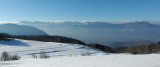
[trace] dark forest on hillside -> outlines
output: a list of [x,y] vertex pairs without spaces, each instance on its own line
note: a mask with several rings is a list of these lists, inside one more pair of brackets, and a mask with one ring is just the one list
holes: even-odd
[[25,35],[21,36],[12,36],[15,38],[19,39],[32,40],[40,41],[49,42],[54,42],[67,43],[71,43],[80,44],[84,45],[85,43],[80,41],[80,40],[75,39],[66,37],[58,36],[54,36],[44,35],[36,36],[28,35]]
[[8,34],[2,33],[0,33],[0,40],[3,40],[8,41],[16,38],[17,39],[32,40],[40,41],[49,42],[55,42],[66,43],[70,43],[79,44],[90,47],[94,49],[98,49],[103,51],[107,53],[124,53],[139,54],[146,54],[155,53],[159,53],[160,51],[160,42],[156,43],[152,43],[148,45],[143,44],[141,45],[130,47],[121,47],[113,48],[99,44],[89,43],[91,44],[85,44],[85,43],[81,41],[76,39],[70,38],[59,36],[51,36],[47,35],[43,36],[45,35],[39,36],[26,35],[20,36],[13,36]]

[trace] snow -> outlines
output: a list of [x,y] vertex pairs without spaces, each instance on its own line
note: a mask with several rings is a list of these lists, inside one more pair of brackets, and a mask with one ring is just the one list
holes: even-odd
[[53,42],[45,42],[37,41],[25,40],[21,40],[18,39],[10,41],[4,42],[6,41],[0,41],[0,54],[5,51],[12,54],[17,54],[24,57],[33,57],[30,55],[34,54],[38,54],[42,51],[44,51],[48,53],[51,57],[54,56],[58,56],[73,55],[81,55],[83,53],[102,53],[102,51],[96,50],[94,50],[88,47],[82,45],[76,44],[59,43]]
[[89,56],[76,56],[68,57],[70,56],[58,57],[54,57],[46,59],[39,59],[27,58],[16,61],[10,61],[4,62],[0,62],[0,67],[160,67],[159,61],[160,63],[160,58],[158,58],[160,55],[158,54],[142,55],[126,55],[120,54],[114,55],[116,54],[112,55],[106,55],[100,54],[102,55],[97,54],[99,55]]
[[[50,42],[31,41],[27,40],[20,40],[16,39],[15,41],[7,42],[0,42],[0,52],[6,51],[10,53],[21,55],[22,58],[20,60],[12,61],[0,61],[0,67],[160,67],[160,63],[159,65],[160,59],[160,54],[146,54],[140,55],[122,54],[113,54],[105,55],[102,51],[96,50],[91,49],[91,48],[76,44],[73,44]],[[35,59],[31,57],[31,53],[32,55],[33,53],[38,55],[39,52],[42,51],[42,50],[48,52],[51,57],[46,59]],[[90,56],[81,56],[82,53],[94,53]],[[17,43],[19,43],[24,43],[21,45]],[[12,42],[16,45],[11,44]],[[61,47],[60,45],[61,43]]]

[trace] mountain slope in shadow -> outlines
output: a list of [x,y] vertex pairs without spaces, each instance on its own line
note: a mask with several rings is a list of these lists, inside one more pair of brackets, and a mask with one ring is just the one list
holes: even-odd
[[23,25],[9,24],[1,24],[0,27],[0,33],[7,33],[13,35],[47,35],[47,33],[37,28],[30,26]]

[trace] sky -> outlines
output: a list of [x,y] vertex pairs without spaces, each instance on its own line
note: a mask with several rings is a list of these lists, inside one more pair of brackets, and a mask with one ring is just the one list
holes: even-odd
[[0,0],[0,23],[4,22],[8,22],[27,21],[35,21],[39,20],[48,21],[63,21],[67,20],[78,21],[116,21],[131,20],[135,20],[154,21],[160,21],[160,0]]

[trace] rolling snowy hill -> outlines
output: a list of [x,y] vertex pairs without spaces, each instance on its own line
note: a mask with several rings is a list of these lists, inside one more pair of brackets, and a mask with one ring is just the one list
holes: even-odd
[[33,57],[30,55],[34,54],[38,54],[42,51],[48,52],[47,53],[51,56],[58,56],[73,55],[81,55],[83,53],[102,53],[102,51],[94,50],[88,47],[82,46],[84,45],[73,44],[69,43],[71,44],[64,43],[48,42],[35,41],[27,40],[21,40],[15,39],[17,40],[5,41],[7,42],[3,41],[0,41],[0,53],[2,53],[4,51],[15,54],[17,54],[24,57]]
[[[11,54],[17,54],[21,56],[22,57],[20,60],[12,61],[0,61],[0,67],[160,67],[160,63],[159,65],[160,59],[158,58],[160,55],[160,54],[148,54],[140,55],[122,54],[112,54],[106,55],[101,51],[92,49],[88,47],[85,47],[81,45],[75,44],[60,43],[52,42],[45,42],[26,40],[21,40],[17,39],[15,40],[10,41],[4,42],[6,41],[0,41],[0,53],[3,53],[1,52],[6,51],[10,53]],[[38,55],[40,51],[44,51],[48,53],[50,56],[50,58],[46,59],[36,59],[32,58],[31,54],[36,54]],[[81,56],[82,53],[91,53],[94,55],[88,56]]]

